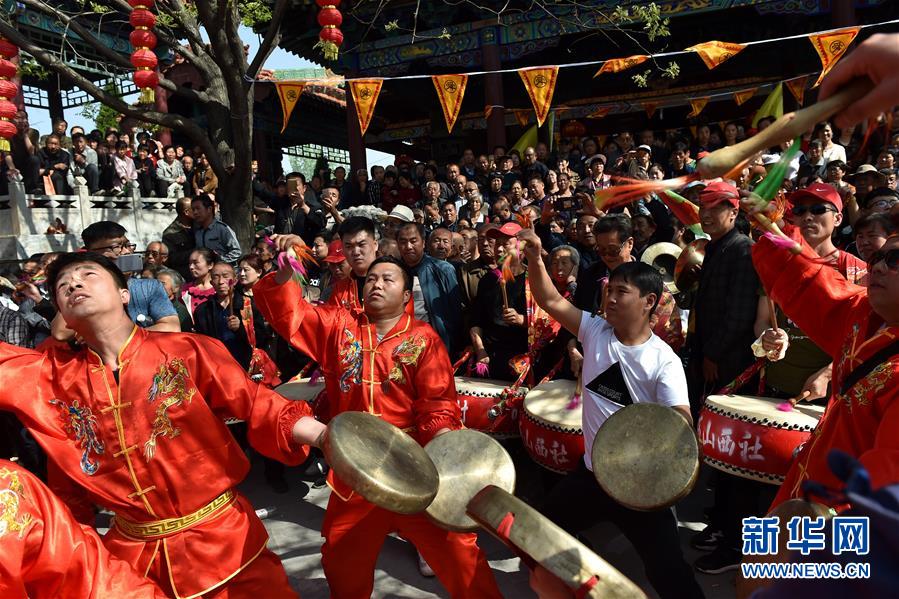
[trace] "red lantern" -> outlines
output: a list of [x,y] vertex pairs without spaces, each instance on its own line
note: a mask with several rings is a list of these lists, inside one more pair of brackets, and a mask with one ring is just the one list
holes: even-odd
[[155,69],[158,63],[158,59],[153,51],[148,49],[139,49],[132,53],[131,60],[132,65],[139,69]]
[[17,71],[17,66],[13,63],[9,61],[4,59],[0,59],[0,77],[10,79],[16,75]]
[[134,9],[143,8],[149,9],[153,8],[155,3],[154,0],[128,0],[128,4]]
[[152,49],[156,47],[157,43],[157,38],[153,32],[145,29],[136,29],[130,34],[129,39],[133,48],[145,48]]
[[0,79],[0,97],[5,98],[14,98],[18,92],[18,88],[15,83],[6,79]]
[[16,105],[12,102],[8,100],[0,100],[0,119],[13,119],[17,111]]
[[318,22],[322,27],[319,36],[319,41],[317,45],[321,47],[325,60],[336,60],[338,56],[339,48],[343,41],[343,34],[338,27],[342,24],[342,15],[336,7],[340,4],[340,0],[316,0],[317,4],[321,9],[318,15]]
[[144,89],[148,88],[151,90],[159,85],[159,76],[154,70],[139,70],[134,73],[133,80],[136,86]]
[[17,128],[15,124],[8,120],[0,120],[0,138],[10,139],[15,136],[17,132]]
[[342,25],[342,15],[339,10],[338,10],[332,6],[327,7],[322,9],[318,15],[318,22],[321,27],[336,27]]
[[145,28],[149,29],[155,26],[156,20],[156,16],[148,10],[144,9],[135,9],[130,13],[129,21],[132,26],[136,28]]
[[0,55],[4,58],[9,58],[14,57],[18,55],[19,51],[18,47],[13,44],[9,41],[3,38],[0,38]]

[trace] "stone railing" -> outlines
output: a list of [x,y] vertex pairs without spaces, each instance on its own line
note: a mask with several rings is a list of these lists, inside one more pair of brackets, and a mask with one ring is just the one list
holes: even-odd
[[[0,261],[21,260],[35,253],[54,251],[72,251],[81,247],[80,233],[86,226],[97,221],[108,220],[119,223],[127,230],[129,240],[137,245],[139,251],[144,249],[149,242],[160,239],[162,232],[175,218],[175,200],[164,198],[142,198],[136,195],[119,197],[89,196],[86,186],[75,186],[75,195],[25,195],[22,183],[9,182],[10,192],[8,196],[0,196]],[[48,229],[62,223],[67,233],[48,234]]]

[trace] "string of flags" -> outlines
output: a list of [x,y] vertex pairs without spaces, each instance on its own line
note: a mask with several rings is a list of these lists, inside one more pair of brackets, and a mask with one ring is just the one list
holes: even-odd
[[[608,60],[492,72],[517,72],[524,86],[537,119],[538,126],[542,126],[549,115],[560,68],[602,63],[594,78],[606,73],[619,73],[644,63],[650,59],[687,52],[695,52],[709,70],[713,70],[751,45],[797,38],[804,35],[795,35],[782,38],[743,43],[726,42],[714,40],[695,45],[678,52],[669,52],[653,55],[636,55]],[[348,84],[363,137],[371,122],[384,81],[391,80],[431,77],[442,110],[448,131],[452,132],[459,116],[469,77],[487,72],[475,72],[463,74],[441,75],[421,75],[359,79],[329,78],[325,84],[335,85],[342,81]],[[899,23],[899,19],[882,23],[832,30],[806,35],[820,58],[822,69],[818,78],[812,87],[816,87],[845,53],[862,28],[895,23]],[[283,132],[306,84],[321,82],[312,79],[301,81],[275,81],[283,116],[282,128]],[[808,75],[783,82],[799,104],[803,103]],[[706,106],[712,96],[688,99],[692,109],[688,117],[697,117]],[[759,88],[755,87],[733,92],[734,100],[739,107],[753,97]],[[526,126],[530,118],[530,110],[514,110],[513,114],[520,126]],[[660,104],[652,100],[641,104],[648,117],[652,118]],[[610,113],[612,107],[601,107],[587,118],[601,118]],[[489,118],[495,106],[487,106],[484,117]]]

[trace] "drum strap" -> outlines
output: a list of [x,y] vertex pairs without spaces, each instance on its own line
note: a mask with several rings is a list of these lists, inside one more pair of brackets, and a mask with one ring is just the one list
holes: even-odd
[[853,386],[879,366],[887,362],[894,357],[899,354],[899,340],[897,340],[886,346],[871,356],[856,368],[850,372],[843,382],[840,389],[840,395],[845,395]]

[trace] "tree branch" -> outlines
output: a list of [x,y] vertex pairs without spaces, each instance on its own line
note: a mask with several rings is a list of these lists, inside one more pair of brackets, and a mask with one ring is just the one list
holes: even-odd
[[131,106],[121,99],[103,90],[75,71],[55,56],[32,42],[7,22],[0,20],[0,34],[29,54],[40,64],[72,82],[96,100],[124,115],[179,131],[183,133],[210,155],[216,153],[205,131],[199,127],[192,121],[176,114],[167,114],[152,110],[144,110]]
[[50,6],[41,0],[21,0],[22,3],[59,20],[64,25],[78,35],[84,42],[88,44],[104,58],[117,66],[127,70],[133,69],[133,67],[128,59],[121,54],[108,47],[99,40],[96,35],[76,21],[76,19],[71,17],[60,10]]
[[289,2],[286,0],[277,0],[274,8],[269,26],[253,60],[248,69],[246,74],[249,79],[255,79],[259,71],[262,67],[274,48],[280,43],[281,37],[281,23],[286,13]]

